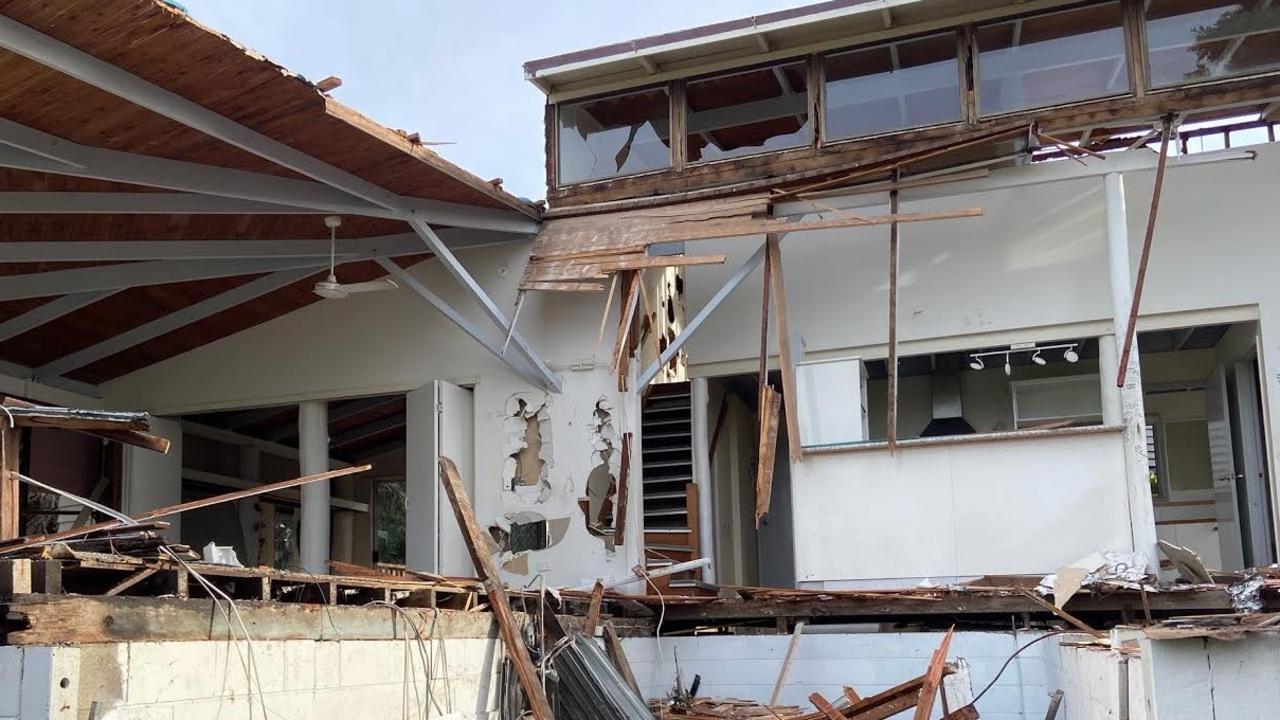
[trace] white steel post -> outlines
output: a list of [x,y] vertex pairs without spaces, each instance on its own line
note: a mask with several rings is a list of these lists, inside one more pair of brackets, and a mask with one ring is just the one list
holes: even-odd
[[[300,550],[302,566],[308,572],[315,574],[328,574],[330,550],[330,481],[324,480],[304,485],[301,489],[301,543]],[[323,401],[307,401],[299,404],[298,417],[300,474],[307,475],[329,471],[328,405]]]
[[[1125,475],[1128,487],[1130,523],[1134,549],[1146,553],[1152,565],[1159,562],[1153,503],[1151,493],[1145,428],[1146,422],[1136,332],[1132,341],[1123,387],[1119,388],[1120,421],[1124,424]],[[1104,177],[1108,251],[1114,332],[1112,351],[1116,359],[1124,355],[1119,346],[1126,334],[1133,295],[1123,178],[1119,172],[1111,172]],[[1104,388],[1115,389],[1114,372],[1118,360],[1111,360],[1112,373],[1100,376]]]

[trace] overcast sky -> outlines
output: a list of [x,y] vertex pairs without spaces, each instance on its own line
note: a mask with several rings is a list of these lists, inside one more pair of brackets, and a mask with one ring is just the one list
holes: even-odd
[[523,78],[522,62],[568,51],[806,4],[807,0],[519,0],[478,0],[445,2],[441,0],[385,0],[377,3],[346,0],[179,0],[195,18],[313,81],[332,75],[341,77],[344,84],[333,96],[385,125],[420,133],[423,140],[457,143],[433,148],[450,160],[483,178],[503,177],[506,190],[533,199],[545,197],[542,122],[543,95]]

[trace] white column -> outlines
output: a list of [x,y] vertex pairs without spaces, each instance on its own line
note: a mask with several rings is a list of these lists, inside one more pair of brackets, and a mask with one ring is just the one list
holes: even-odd
[[[301,564],[306,571],[316,574],[325,574],[329,573],[330,527],[330,481],[325,480],[301,486],[301,515],[300,542]],[[308,401],[299,404],[298,418],[300,471],[303,476],[329,471],[328,407],[325,401]]]
[[[692,417],[692,444],[694,480],[698,488],[699,500],[700,556],[711,558],[717,557],[715,545],[716,529],[714,514],[713,480],[711,475],[709,454],[708,387],[706,378],[697,377],[690,380]],[[702,579],[709,583],[716,583],[715,567],[713,563],[702,571]]]
[[442,512],[438,511],[441,493],[437,478],[437,399],[434,382],[406,393],[406,463],[405,562],[410,569],[431,572],[438,572],[438,518],[444,514],[452,515],[452,510],[447,507]]
[[[1153,565],[1159,561],[1153,506],[1148,475],[1149,471],[1145,430],[1146,422],[1136,332],[1130,346],[1129,360],[1125,370],[1125,381],[1119,389],[1120,419],[1124,426],[1125,475],[1128,487],[1130,523],[1134,549],[1145,552]],[[1132,299],[1132,284],[1123,179],[1121,173],[1113,172],[1106,175],[1104,179],[1110,283],[1113,308],[1114,341],[1111,346],[1117,360],[1113,360],[1110,374],[1103,373],[1100,380],[1104,386],[1115,387],[1118,359],[1124,355],[1122,346],[1127,327]]]
[[[123,465],[122,511],[129,515],[136,515],[147,511],[182,503],[182,485],[183,449],[181,423],[173,419],[153,417],[150,431],[169,440],[171,444],[168,453],[163,454],[147,449],[128,445],[124,446]],[[162,518],[171,526],[161,534],[171,543],[181,543],[181,514]]]

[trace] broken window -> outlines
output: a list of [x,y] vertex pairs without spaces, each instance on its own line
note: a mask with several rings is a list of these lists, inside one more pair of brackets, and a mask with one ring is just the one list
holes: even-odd
[[1166,87],[1185,83],[1253,73],[1280,70],[1280,7],[1268,0],[1149,0],[1146,5],[1146,30],[1150,79],[1153,87]]
[[980,27],[975,34],[978,50],[979,103],[981,115],[989,115],[1055,105],[1128,92],[1130,88],[1126,50],[1119,2],[1111,2],[1083,8],[1034,16]]
[[832,140],[851,138],[916,127],[953,122],[961,119],[960,80],[955,33],[940,34],[828,55],[823,59],[825,90],[825,137]]
[[666,87],[566,104],[558,106],[558,154],[557,175],[560,185],[576,183],[667,168],[671,165],[670,143],[669,96]]
[[687,161],[691,162],[715,160],[808,145],[812,136],[808,105],[807,67],[803,61],[784,64],[689,81],[686,86]]

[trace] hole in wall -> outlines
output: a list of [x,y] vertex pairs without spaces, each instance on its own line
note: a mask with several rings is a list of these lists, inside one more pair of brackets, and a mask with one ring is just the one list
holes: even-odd
[[550,431],[549,397],[544,394],[530,393],[518,393],[509,398],[505,408],[506,454],[503,475],[505,489],[515,492],[525,502],[543,502],[550,496],[549,468],[552,455]]
[[612,405],[604,397],[595,404],[592,416],[592,443],[593,465],[586,482],[586,497],[579,500],[586,528],[590,534],[603,539],[608,550],[614,548],[614,512],[616,503],[618,463],[617,452],[618,441],[612,418]]

